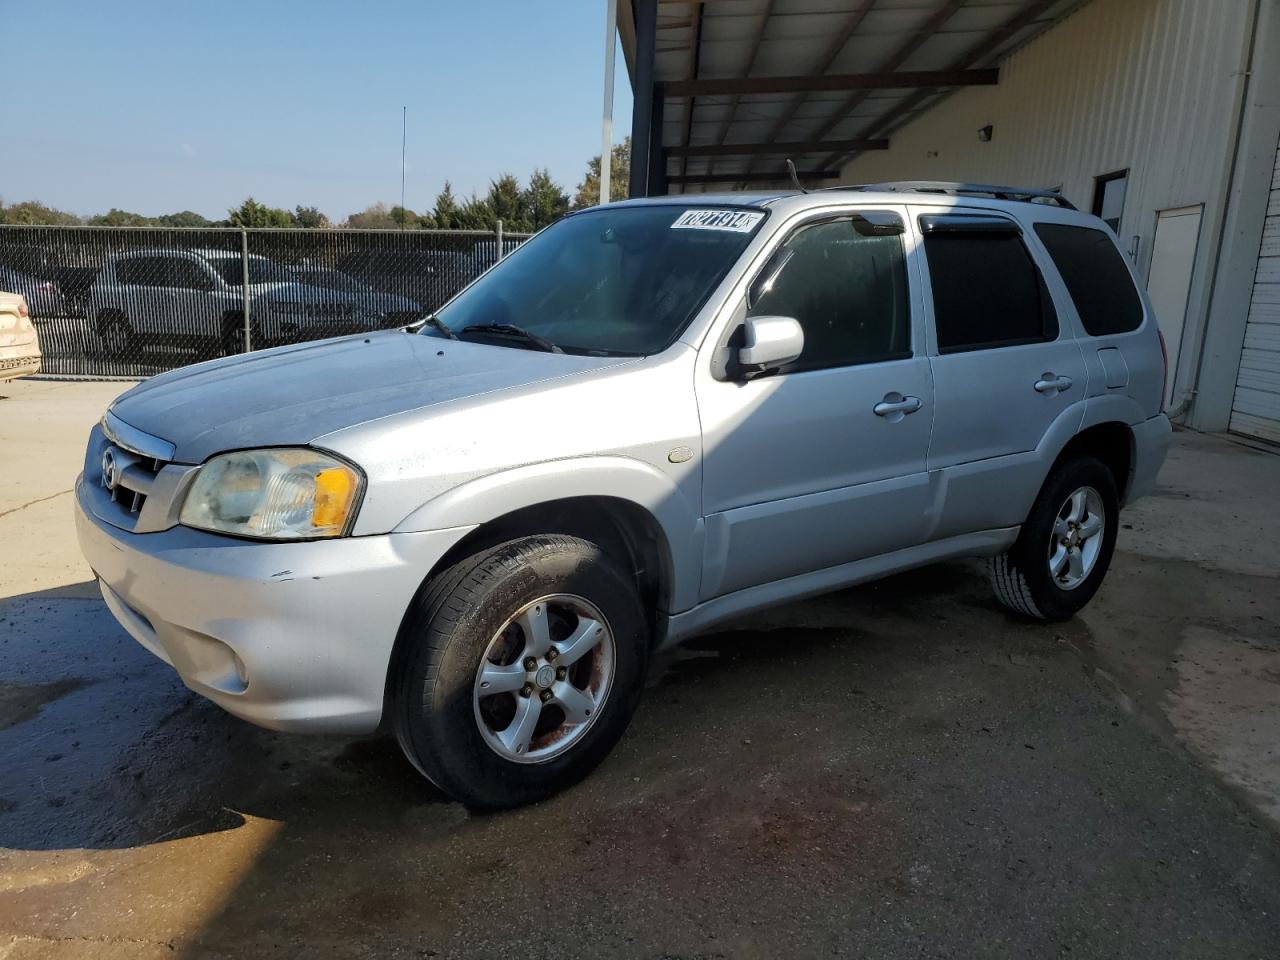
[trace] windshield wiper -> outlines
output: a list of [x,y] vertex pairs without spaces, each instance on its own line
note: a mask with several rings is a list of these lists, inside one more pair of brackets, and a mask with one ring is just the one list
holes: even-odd
[[498,324],[474,324],[463,327],[460,333],[489,333],[520,338],[540,349],[547,352],[560,353],[564,352],[561,348],[549,340],[520,326],[506,323]]
[[425,326],[429,326],[451,340],[458,340],[458,335],[433,313],[426,316],[405,326],[406,332],[417,333]]

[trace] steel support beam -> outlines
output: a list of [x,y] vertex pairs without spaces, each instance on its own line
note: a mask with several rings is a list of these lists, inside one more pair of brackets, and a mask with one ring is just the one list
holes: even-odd
[[[741,172],[683,175],[673,175],[668,178],[669,182],[687,184],[736,183],[756,183],[785,182],[790,175],[784,172]],[[838,170],[823,170],[819,171],[798,172],[800,180],[836,179],[840,175]]]
[[666,84],[666,95],[688,97],[695,96],[742,95],[799,92],[815,92],[961,86],[996,85],[1000,74],[996,67],[982,70],[892,71],[857,74],[837,74],[740,78],[709,78],[673,81]]
[[653,143],[653,117],[655,102],[655,68],[657,9],[657,0],[630,0],[634,14],[635,58],[633,77],[632,147],[628,195],[633,198],[649,195],[649,182],[652,163],[651,152],[660,152],[661,139]]
[[775,154],[794,156],[803,154],[837,150],[846,151],[885,150],[890,142],[886,139],[849,139],[851,140],[804,141],[734,144],[714,144],[691,146],[679,146],[668,148],[668,154],[673,157],[715,157]]

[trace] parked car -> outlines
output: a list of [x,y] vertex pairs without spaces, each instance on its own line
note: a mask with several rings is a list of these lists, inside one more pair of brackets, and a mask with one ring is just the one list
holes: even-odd
[[444,250],[403,250],[381,248],[373,250],[359,250],[340,256],[337,261],[337,269],[376,289],[407,297],[426,310],[433,310],[446,302],[483,271],[482,265],[470,251]]
[[0,382],[38,373],[41,367],[41,353],[37,333],[30,319],[28,308],[23,296],[19,293],[0,291]]
[[294,277],[309,288],[308,295],[313,298],[324,298],[326,294],[314,291],[332,291],[328,298],[335,302],[356,304],[371,314],[381,318],[381,326],[385,328],[404,326],[421,318],[425,311],[413,300],[396,294],[380,291],[336,269],[308,265],[293,268]]
[[33,276],[0,264],[0,290],[20,294],[24,299],[32,317],[44,318],[61,316],[65,314],[64,298],[56,283]]
[[[227,355],[244,352],[244,266],[240,251],[155,249],[133,251],[110,259],[94,280],[89,295],[89,312],[109,356],[124,356],[146,344],[214,345]],[[421,314],[414,304],[401,298],[372,299],[302,282],[293,271],[262,256],[249,256],[250,345],[259,346],[398,326]]]
[[951,557],[986,557],[998,600],[1022,617],[1056,621],[1077,613],[1100,587],[1116,546],[1120,508],[1151,490],[1172,433],[1161,406],[1166,366],[1152,308],[1110,229],[1051,195],[1005,188],[880,186],[795,194],[664,197],[596,207],[564,217],[474,282],[413,334],[389,332],[274,350],[162,374],[119,397],[90,436],[77,492],[78,538],[114,615],[139,642],[173,666],[188,686],[240,717],[277,730],[369,733],[385,722],[417,769],[450,794],[478,808],[504,807],[540,799],[587,774],[620,739],[640,695],[650,652],[751,611]]

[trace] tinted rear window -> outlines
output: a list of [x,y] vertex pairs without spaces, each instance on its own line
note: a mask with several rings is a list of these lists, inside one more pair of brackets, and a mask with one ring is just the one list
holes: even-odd
[[925,247],[930,273],[939,353],[951,353],[1055,340],[1058,329],[1056,316],[1039,272],[1019,236],[1011,232],[991,233],[958,231],[925,233]]
[[1046,247],[1067,288],[1087,333],[1092,337],[1134,331],[1142,322],[1143,306],[1121,254],[1109,237],[1102,231],[1085,227],[1038,222],[1034,229]]

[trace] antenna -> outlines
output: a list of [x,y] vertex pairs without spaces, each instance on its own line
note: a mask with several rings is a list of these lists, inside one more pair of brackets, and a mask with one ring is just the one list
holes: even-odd
[[796,189],[803,193],[809,192],[801,183],[794,163],[790,158],[786,158],[785,163],[791,179]]

